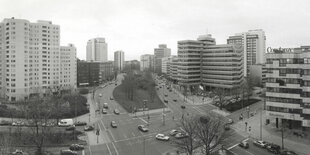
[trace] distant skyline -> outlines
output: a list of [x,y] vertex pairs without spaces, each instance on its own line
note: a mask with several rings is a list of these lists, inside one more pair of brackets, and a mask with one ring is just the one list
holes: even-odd
[[177,40],[196,39],[199,35],[210,33],[216,40],[217,44],[226,44],[226,40],[228,36],[254,29],[263,29],[266,34],[266,47],[298,47],[302,45],[310,45],[310,14],[308,6],[310,6],[310,1],[302,0],[293,1],[293,0],[210,0],[92,0],[90,1],[74,0],[0,0],[0,20],[13,17],[20,19],[25,19],[35,23],[38,20],[46,20],[51,21],[55,24],[60,25],[61,45],[74,44],[77,48],[77,57],[84,60],[86,59],[86,46],[89,39],[97,37],[104,37],[108,45],[108,59],[113,60],[113,53],[118,50],[125,51],[125,60],[138,60],[142,54],[153,54],[156,47],[160,44],[166,44],[171,50],[172,55],[177,55]]

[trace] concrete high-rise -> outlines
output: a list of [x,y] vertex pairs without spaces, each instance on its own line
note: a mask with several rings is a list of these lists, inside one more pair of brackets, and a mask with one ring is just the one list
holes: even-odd
[[118,51],[114,52],[114,66],[116,71],[122,71],[124,68],[124,52],[122,51]]
[[266,54],[267,61],[266,64],[267,73],[266,74],[266,114],[273,123],[274,120],[277,125],[281,122],[281,124],[286,125],[290,128],[294,127],[295,128],[304,127],[302,128],[310,130],[310,46],[302,46],[298,48],[275,49]]
[[143,71],[145,70],[154,71],[154,60],[155,56],[150,54],[144,54],[146,55],[141,55],[140,58],[140,70]]
[[243,46],[244,68],[244,76],[248,76],[250,72],[250,65],[263,64],[265,63],[265,59],[266,45],[265,46],[266,38],[265,33],[263,30],[259,29],[257,30],[250,30],[247,32],[239,33],[229,37],[227,40],[227,44],[240,44]]
[[162,70],[162,61],[161,63],[162,59],[162,58],[166,57],[170,57],[171,55],[171,49],[166,47],[168,46],[165,44],[159,44],[158,48],[156,48],[154,49],[155,63],[155,71],[156,73],[160,73],[162,72],[161,68]]
[[49,93],[58,89],[64,89],[74,87],[76,86],[76,79],[75,81],[76,73],[76,51],[74,46],[70,45],[67,47],[60,47],[60,28],[58,25],[54,25],[51,21],[39,21],[36,23],[32,23],[27,20],[10,18],[11,19],[4,19],[0,24],[0,84],[1,96],[10,101],[22,100],[38,94],[40,95]]
[[86,61],[104,62],[107,62],[108,60],[108,53],[107,46],[108,46],[106,42],[105,43],[105,38],[96,38],[88,40],[86,50]]

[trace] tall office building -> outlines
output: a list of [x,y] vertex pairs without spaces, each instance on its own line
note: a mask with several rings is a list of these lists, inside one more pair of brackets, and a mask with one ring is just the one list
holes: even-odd
[[299,48],[292,48],[286,51],[284,50],[274,50],[270,53],[266,54],[267,61],[266,64],[267,71],[266,78],[266,86],[267,90],[266,95],[266,114],[271,121],[275,121],[278,127],[280,119],[282,124],[286,125],[291,128],[294,127],[302,127],[305,129],[310,129],[310,46],[302,46]]
[[263,30],[259,29],[257,30],[250,30],[247,32],[239,33],[229,37],[227,40],[227,44],[241,44],[243,45],[244,69],[244,75],[247,76],[249,75],[250,65],[263,64],[265,63],[265,59],[266,45],[265,46],[266,38],[265,33]]
[[[31,23],[27,20],[10,18],[12,19],[4,19],[0,24],[0,84],[1,96],[10,101],[22,100],[38,94],[46,94],[59,88],[64,89],[66,88],[62,86],[75,86],[76,80],[74,80],[76,73],[74,70],[76,64],[75,59],[75,49],[73,46],[69,47],[60,47],[60,28],[58,25],[54,25],[51,21],[42,21],[40,20],[36,23]],[[64,62],[64,66],[60,64]],[[64,50],[68,48],[68,51]]]
[[122,51],[117,51],[115,52],[114,53],[114,64],[115,70],[120,71],[122,71],[124,68],[124,52]]
[[140,58],[140,70],[143,71],[147,70],[154,71],[154,62],[155,56],[150,54],[144,54],[146,55],[141,55]]
[[156,73],[160,73],[162,72],[161,68],[162,70],[162,58],[166,57],[170,57],[171,55],[171,49],[166,47],[168,46],[165,44],[161,44],[158,46],[159,47],[154,49],[155,63],[155,71]]
[[[231,89],[237,87],[241,85],[243,81],[243,58],[242,51],[243,53],[242,45],[238,44],[232,45],[216,45],[215,39],[210,35],[200,35],[197,40],[188,40],[178,41],[178,61],[174,64],[177,64],[177,75],[172,74],[172,79],[176,79],[179,85],[192,89],[197,89],[201,85],[207,88],[213,87],[220,88]],[[174,70],[174,66],[172,66],[172,73]]]
[[107,62],[108,60],[108,55],[107,46],[108,46],[106,42],[105,43],[105,38],[96,38],[88,40],[86,50],[86,61],[104,62]]

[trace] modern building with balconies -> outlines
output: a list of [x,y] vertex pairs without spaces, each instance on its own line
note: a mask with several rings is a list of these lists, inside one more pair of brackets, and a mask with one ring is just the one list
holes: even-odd
[[267,60],[266,67],[267,71],[266,76],[266,89],[267,87],[266,96],[266,113],[271,121],[275,121],[277,128],[279,123],[283,123],[290,128],[295,127],[301,127],[304,129],[310,129],[310,46],[302,46],[298,48],[276,49],[271,49],[266,55]]

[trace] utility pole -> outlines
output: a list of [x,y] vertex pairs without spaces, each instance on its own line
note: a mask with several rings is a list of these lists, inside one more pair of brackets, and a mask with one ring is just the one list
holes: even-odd
[[281,119],[281,125],[282,123],[281,132],[281,138],[282,140],[281,139],[282,143],[282,149],[284,149],[284,126],[283,119]]

